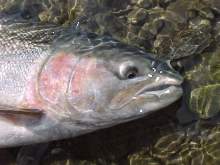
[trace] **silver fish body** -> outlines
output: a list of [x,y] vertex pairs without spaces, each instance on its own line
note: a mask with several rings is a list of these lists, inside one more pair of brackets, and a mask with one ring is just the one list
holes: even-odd
[[94,34],[82,32],[75,32],[70,28],[59,27],[52,25],[40,25],[37,23],[28,23],[24,21],[13,22],[13,19],[2,16],[0,20],[0,132],[0,147],[6,147],[37,143],[73,137],[99,129],[108,127],[138,118],[160,109],[172,103],[181,97],[182,93],[181,85],[182,81],[182,77],[169,67],[167,63],[154,59],[148,54],[137,48],[131,47],[106,36],[98,36]]

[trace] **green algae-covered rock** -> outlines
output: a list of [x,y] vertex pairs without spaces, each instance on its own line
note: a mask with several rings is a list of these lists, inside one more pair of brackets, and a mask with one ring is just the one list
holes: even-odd
[[210,71],[210,65],[208,64],[208,60],[212,54],[208,53],[203,53],[205,54],[201,54],[201,58],[197,59],[193,61],[192,62],[193,67],[188,70],[190,71],[186,71],[185,75],[185,79],[189,85],[190,86],[190,90],[201,87],[201,86],[205,86],[209,84],[213,84],[215,82],[212,79],[212,77]]
[[213,81],[220,83],[220,48],[218,49],[217,50],[210,59],[209,62],[210,67],[210,71]]
[[220,83],[219,78],[220,66],[219,68],[220,60],[220,48],[216,47],[212,52],[201,54],[201,62],[195,66],[191,70],[186,73],[186,80],[187,80],[191,90],[191,94],[188,95],[190,110],[194,112],[201,118],[208,118],[216,116],[220,110]]
[[201,118],[209,118],[217,115],[220,111],[220,84],[215,84],[211,85],[203,86],[202,87],[194,89],[191,93],[190,104],[191,107],[190,107],[192,111],[196,112],[199,116]]

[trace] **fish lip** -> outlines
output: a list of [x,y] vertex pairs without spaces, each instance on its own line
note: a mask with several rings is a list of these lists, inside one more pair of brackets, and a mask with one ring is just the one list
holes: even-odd
[[138,91],[137,92],[135,95],[135,96],[144,95],[142,94],[147,94],[148,92],[152,92],[161,91],[167,89],[171,87],[181,88],[181,84],[183,83],[183,79],[173,79],[173,80],[168,82],[164,82],[152,84],[147,85],[142,88]]
[[173,86],[173,87],[180,88],[181,88],[181,85],[166,84],[162,85],[150,87],[148,87],[148,86],[143,88],[136,93],[136,96],[143,95],[143,94],[147,94],[148,92],[152,92],[161,91],[169,88]]

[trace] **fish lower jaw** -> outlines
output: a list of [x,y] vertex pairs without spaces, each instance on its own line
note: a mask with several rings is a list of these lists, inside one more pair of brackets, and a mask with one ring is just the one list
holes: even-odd
[[136,110],[137,115],[145,115],[159,110],[168,106],[176,101],[181,97],[183,92],[181,87],[179,86],[170,86],[167,88],[155,91],[146,92],[132,98],[133,99],[129,102],[130,106],[131,104],[135,104],[137,108],[137,112]]

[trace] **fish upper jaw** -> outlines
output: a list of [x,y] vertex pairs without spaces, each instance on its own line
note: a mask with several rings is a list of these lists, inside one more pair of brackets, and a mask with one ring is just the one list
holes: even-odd
[[174,87],[180,88],[181,85],[183,81],[183,78],[182,77],[177,75],[178,76],[172,77],[174,76],[169,76],[165,75],[165,76],[160,75],[158,76],[157,76],[153,82],[153,83],[147,85],[142,88],[138,91],[137,92],[135,95],[136,96],[143,94],[147,92],[150,93],[148,92],[163,90],[173,86]]

